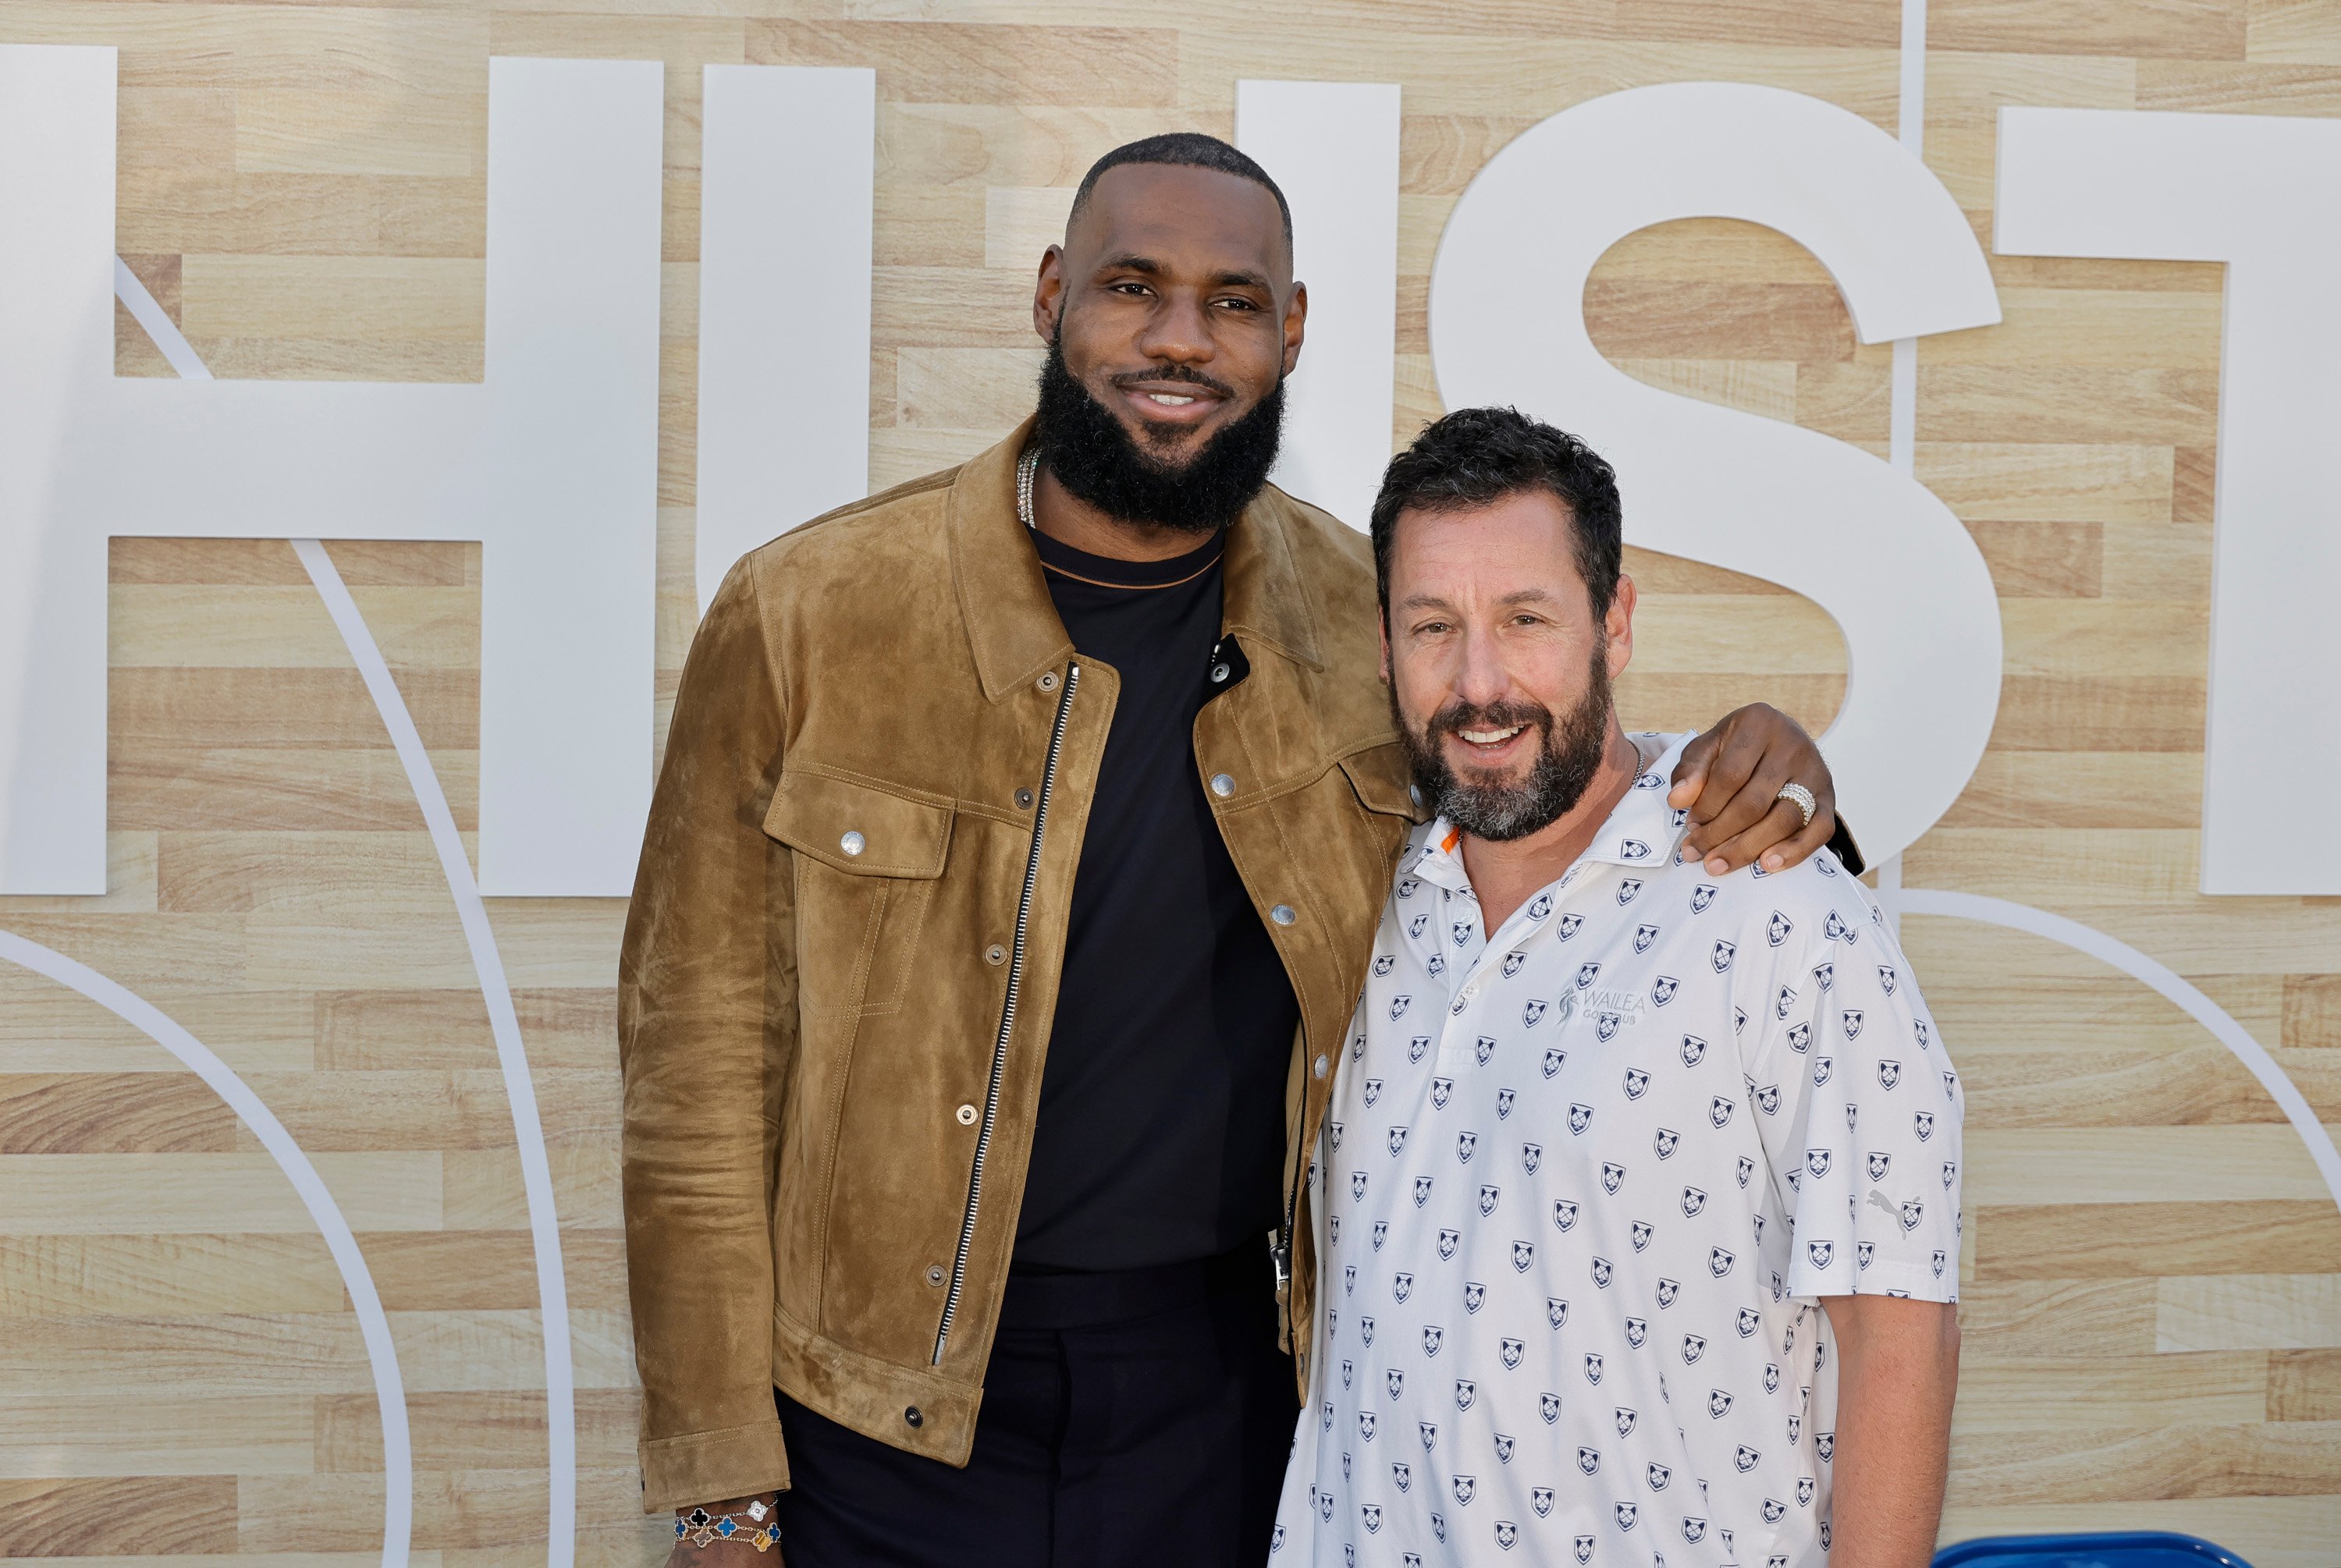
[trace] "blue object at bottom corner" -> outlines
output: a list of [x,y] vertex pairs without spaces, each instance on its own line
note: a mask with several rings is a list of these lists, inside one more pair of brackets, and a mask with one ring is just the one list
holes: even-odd
[[2125,1532],[2092,1533],[1992,1537],[1962,1542],[1937,1551],[1932,1568],[2252,1568],[2241,1556],[2198,1537],[2168,1532]]

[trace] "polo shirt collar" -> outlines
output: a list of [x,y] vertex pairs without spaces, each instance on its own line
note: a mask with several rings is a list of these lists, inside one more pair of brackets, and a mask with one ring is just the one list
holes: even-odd
[[[1681,839],[1687,828],[1687,811],[1668,804],[1669,780],[1691,734],[1680,735],[1655,759],[1647,763],[1561,883],[1572,880],[1578,868],[1589,863],[1609,863],[1629,868],[1643,868],[1677,864]],[[1411,864],[1404,867],[1404,874],[1453,892],[1469,892],[1470,884],[1463,864],[1460,832],[1442,814],[1424,829]],[[1653,738],[1655,731],[1634,737],[1638,741]]]

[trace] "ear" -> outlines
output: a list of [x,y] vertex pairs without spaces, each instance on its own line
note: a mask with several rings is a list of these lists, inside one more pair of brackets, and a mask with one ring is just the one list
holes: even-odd
[[1296,282],[1284,314],[1282,373],[1289,376],[1297,366],[1302,347],[1308,304],[1308,294],[1305,283]]
[[1033,327],[1044,342],[1054,341],[1061,323],[1065,293],[1064,252],[1061,244],[1051,244],[1047,248],[1039,264],[1032,311]]
[[1633,650],[1633,615],[1637,601],[1637,589],[1630,576],[1621,572],[1618,579],[1612,601],[1605,616],[1608,671],[1613,680],[1622,672],[1630,661]]

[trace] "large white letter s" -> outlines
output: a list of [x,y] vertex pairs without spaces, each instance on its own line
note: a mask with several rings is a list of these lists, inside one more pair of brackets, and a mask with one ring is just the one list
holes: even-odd
[[1885,133],[1848,111],[1803,94],[1750,84],[1693,83],[1635,89],[1591,100],[1550,117],[1503,148],[1464,193],[1439,243],[1430,293],[1433,362],[1447,408],[1507,402],[1582,435],[1619,467],[1629,541],[1776,581],[1819,602],[1845,632],[1850,665],[1845,704],[1824,740],[1844,806],[1873,860],[1898,853],[1939,819],[1963,789],[1986,746],[1997,706],[2002,648],[1996,593],[1979,551],[1943,502],[1878,459],[1818,432],[1659,391],[1617,371],[1595,349],[1582,318],[1584,286],[1599,257],[1621,237],[1657,223],[1698,215],[1744,219],[1784,232],[1818,255],[1845,294],[1860,341],[1873,342],[1996,323],[2000,313],[1984,255],[1954,201],[1925,166]]

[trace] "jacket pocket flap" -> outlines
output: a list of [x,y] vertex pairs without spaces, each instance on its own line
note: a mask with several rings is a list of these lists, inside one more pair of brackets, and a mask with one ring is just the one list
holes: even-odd
[[1370,810],[1399,816],[1419,822],[1427,817],[1418,801],[1402,747],[1395,740],[1341,757],[1340,764],[1362,805]]
[[763,825],[768,835],[831,868],[849,874],[923,879],[940,878],[944,867],[954,812],[948,805],[913,798],[867,781],[784,768]]

